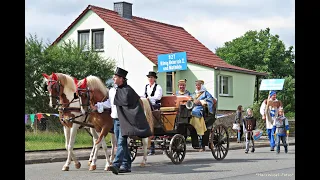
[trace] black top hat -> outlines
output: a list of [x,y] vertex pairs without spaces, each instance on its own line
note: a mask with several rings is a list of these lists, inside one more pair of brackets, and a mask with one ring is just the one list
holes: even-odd
[[120,76],[124,78],[126,78],[126,76],[128,72],[128,71],[125,70],[121,68],[117,67],[117,68],[114,74]]
[[157,80],[157,77],[156,72],[151,71],[150,70],[148,75],[146,75],[147,77],[152,76],[156,78]]

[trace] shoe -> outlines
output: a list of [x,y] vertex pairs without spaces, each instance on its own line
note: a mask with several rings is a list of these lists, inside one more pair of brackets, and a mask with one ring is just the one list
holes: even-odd
[[251,152],[254,153],[255,152],[255,148],[252,148]]
[[270,151],[274,151],[274,147],[271,147]]
[[288,153],[288,148],[285,148],[285,153]]
[[130,168],[120,167],[119,172],[120,173],[126,173],[131,172],[131,169]]
[[148,156],[155,155],[154,151],[153,153],[149,153]]
[[280,150],[277,150],[276,153],[279,154],[280,152]]
[[247,155],[248,151],[248,150],[246,150],[245,152]]
[[117,175],[118,175],[119,171],[119,168],[115,166],[110,166],[110,169],[112,172],[113,173]]

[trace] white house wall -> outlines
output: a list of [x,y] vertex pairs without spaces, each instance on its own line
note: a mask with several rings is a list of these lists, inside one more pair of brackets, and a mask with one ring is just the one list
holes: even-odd
[[[155,65],[133,46],[96,14],[91,10],[86,13],[76,25],[64,36],[61,42],[65,40],[74,40],[76,43],[78,40],[78,30],[99,29],[104,28],[104,52],[101,52],[101,55],[106,58],[110,58],[116,60],[118,66],[128,71],[128,75],[127,76],[129,85],[134,88],[139,95],[143,94],[145,86],[148,83],[146,75],[150,71],[152,71]],[[92,36],[90,32],[89,44],[91,44]]]

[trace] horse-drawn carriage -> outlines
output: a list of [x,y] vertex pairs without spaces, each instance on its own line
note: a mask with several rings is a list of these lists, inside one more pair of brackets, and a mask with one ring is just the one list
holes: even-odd
[[[204,117],[207,130],[200,142],[195,128],[189,123],[191,118],[191,112],[193,105],[193,101],[188,96],[176,96],[163,96],[161,100],[161,106],[160,110],[152,111],[153,119],[153,125],[154,137],[158,137],[151,140],[158,148],[164,151],[164,152],[171,160],[175,164],[180,164],[184,160],[186,152],[186,139],[189,135],[191,138],[191,144],[194,149],[199,149],[203,146],[208,146],[216,160],[222,160],[226,157],[229,147],[229,138],[227,129],[223,124],[215,125],[214,123],[216,119],[216,110],[214,105],[214,114],[209,113],[207,105],[204,108]],[[141,145],[141,141],[140,140],[132,138],[129,143],[129,147],[131,151],[132,160],[134,160],[138,150]]]

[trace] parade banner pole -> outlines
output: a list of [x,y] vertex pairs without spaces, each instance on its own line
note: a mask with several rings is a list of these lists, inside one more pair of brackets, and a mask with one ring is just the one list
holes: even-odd
[[175,71],[172,71],[172,93],[175,94]]

